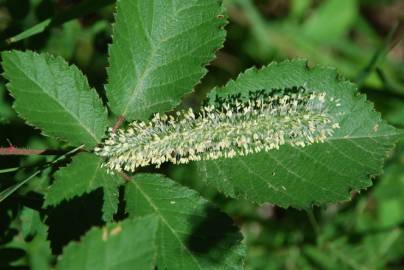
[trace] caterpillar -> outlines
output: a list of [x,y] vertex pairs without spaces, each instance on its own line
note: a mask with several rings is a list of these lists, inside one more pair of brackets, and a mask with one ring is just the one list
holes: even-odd
[[121,129],[115,132],[110,129],[108,138],[99,146],[95,148],[94,152],[105,160],[103,166],[107,168],[109,172],[118,171],[134,172],[136,168],[151,165],[158,167],[165,162],[180,164],[202,160],[212,160],[222,158],[232,158],[238,156],[244,156],[263,151],[270,151],[276,149],[285,144],[295,147],[303,147],[315,143],[324,142],[326,138],[333,135],[335,129],[339,128],[339,124],[334,121],[330,112],[332,108],[340,106],[339,100],[332,97],[327,99],[325,92],[308,92],[302,91],[280,95],[268,95],[261,91],[250,95],[248,100],[232,97],[218,102],[214,105],[204,105],[198,113],[191,109],[178,111],[173,115],[162,114],[156,113],[149,122],[137,121],[130,123],[126,129]]

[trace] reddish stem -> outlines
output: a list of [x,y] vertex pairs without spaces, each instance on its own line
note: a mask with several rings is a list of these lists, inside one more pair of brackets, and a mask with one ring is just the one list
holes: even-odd
[[[12,145],[11,146],[11,142],[9,147],[0,147],[0,156],[21,155],[21,156],[36,155],[62,155],[66,153],[67,152],[59,150],[39,149],[29,149],[17,148]],[[117,118],[117,120],[113,127],[113,132],[116,132],[120,127],[125,120],[125,116],[121,115]],[[130,177],[125,174],[121,175],[126,181],[130,181]]]
[[4,147],[0,147],[0,156],[17,155],[59,155],[67,153],[65,151],[57,150],[52,150],[32,149],[27,149],[15,148],[14,146],[10,146],[5,148]]
[[114,125],[112,131],[115,132],[117,131],[125,120],[125,116],[121,115],[117,118],[117,120]]
[[132,179],[130,176],[123,172],[118,172],[118,173],[125,181],[130,182]]

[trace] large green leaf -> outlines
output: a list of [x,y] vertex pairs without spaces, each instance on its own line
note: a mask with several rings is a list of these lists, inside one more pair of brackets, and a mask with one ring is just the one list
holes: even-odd
[[44,206],[51,206],[56,205],[64,200],[68,200],[86,193],[88,193],[98,188],[103,188],[104,195],[103,216],[104,220],[108,221],[112,220],[113,216],[116,212],[118,207],[118,186],[122,184],[122,178],[115,175],[108,174],[106,170],[101,167],[102,161],[99,157],[89,153],[80,153],[79,155],[75,156],[70,164],[56,172],[55,177],[55,181],[49,189],[45,197]]
[[8,88],[15,99],[14,108],[27,122],[41,129],[45,134],[63,139],[74,145],[94,146],[100,141],[107,127],[107,113],[94,89],[91,89],[84,75],[74,66],[69,66],[62,58],[49,55],[30,52],[9,51],[2,53],[3,65],[5,72],[5,77],[10,81]]
[[126,194],[127,210],[130,216],[142,216],[155,213],[160,219],[160,226],[157,234],[158,262],[159,269],[243,269],[244,246],[240,243],[242,237],[238,230],[233,224],[231,219],[216,209],[194,191],[184,187],[163,176],[155,174],[137,174],[133,180],[126,187]]
[[103,228],[95,228],[91,230],[81,239],[80,243],[70,243],[64,250],[63,254],[60,258],[57,269],[62,270],[91,270],[95,269],[100,270],[111,270],[154,269],[155,264],[156,250],[155,244],[158,225],[158,218],[154,216],[145,217],[133,220],[129,219],[117,225],[113,225]]
[[113,41],[110,51],[109,83],[106,87],[111,110],[118,115],[123,115],[129,119],[146,119],[153,113],[167,111],[178,105],[182,96],[191,91],[193,86],[201,79],[206,72],[204,66],[214,57],[214,53],[222,44],[226,33],[222,28],[225,23],[225,19],[222,8],[218,0],[178,0],[174,1],[158,0],[151,1],[135,0],[120,0],[117,4],[117,13]]
[[261,203],[266,202],[271,202],[284,207],[290,206],[302,208],[307,207],[314,203],[321,204],[349,199],[349,190],[365,188],[371,185],[370,177],[381,173],[383,162],[392,148],[397,137],[397,133],[395,129],[385,123],[366,100],[364,96],[357,93],[355,85],[340,79],[334,70],[326,68],[307,69],[305,61],[288,61],[278,64],[274,63],[260,70],[252,69],[239,76],[236,81],[232,81],[225,86],[214,90],[210,95],[212,103],[215,96],[224,97],[241,93],[241,97],[247,97],[249,92],[262,89],[269,91],[277,89],[290,89],[294,87],[303,87],[308,91],[326,92],[329,99],[333,97],[339,99],[342,106],[334,108],[332,112],[334,120],[340,125],[332,137],[327,138],[325,142],[315,144],[301,148],[284,145],[280,149],[231,159],[222,159],[198,163],[201,177],[226,195],[233,197],[244,197],[249,200]]

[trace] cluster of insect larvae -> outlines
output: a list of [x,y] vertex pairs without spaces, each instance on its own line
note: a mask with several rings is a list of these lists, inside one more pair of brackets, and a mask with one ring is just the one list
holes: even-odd
[[210,160],[243,156],[262,151],[270,151],[286,144],[296,147],[304,147],[313,143],[322,142],[334,132],[339,126],[333,119],[330,112],[332,108],[340,106],[339,101],[332,98],[328,99],[325,93],[319,92],[306,93],[301,92],[293,94],[274,96],[257,96],[246,101],[238,99],[233,99],[216,106],[210,105],[202,107],[197,114],[191,109],[178,112],[173,116],[156,114],[149,122],[132,122],[126,129],[122,129],[115,132],[111,130],[108,138],[100,146],[95,149],[95,153],[105,159],[103,166],[107,167],[110,172],[122,170],[132,172],[139,167],[153,165],[159,167],[162,163],[171,162],[175,164],[186,163],[191,161]]

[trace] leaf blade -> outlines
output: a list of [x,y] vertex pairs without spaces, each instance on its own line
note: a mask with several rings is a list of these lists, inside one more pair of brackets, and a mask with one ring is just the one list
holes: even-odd
[[158,219],[152,215],[147,217],[125,220],[120,224],[116,224],[103,228],[95,228],[91,230],[81,239],[80,243],[70,243],[64,250],[58,264],[58,269],[64,270],[77,269],[135,269],[154,269],[156,249],[155,246],[156,234],[158,226]]
[[91,89],[84,75],[74,66],[69,66],[61,57],[54,57],[48,54],[40,54],[29,52],[10,51],[2,53],[3,66],[5,71],[5,77],[9,80],[8,89],[15,98],[14,107],[18,114],[30,124],[41,129],[45,134],[65,140],[74,145],[84,144],[89,147],[96,145],[102,138],[107,126],[107,113],[94,89]]
[[242,264],[244,253],[242,244],[240,244],[241,236],[229,218],[214,208],[194,191],[179,185],[169,179],[157,174],[137,174],[135,179],[126,186],[125,196],[127,203],[127,210],[130,216],[141,216],[151,214],[156,214],[160,220],[157,245],[158,249],[158,265],[163,269],[223,269],[223,265],[227,265],[227,269],[242,269]]
[[191,91],[192,87],[207,73],[204,67],[214,56],[213,52],[223,45],[225,34],[224,30],[219,30],[224,24],[222,7],[214,0],[200,0],[169,2],[161,0],[151,1],[134,1],[122,0],[117,2],[117,12],[113,43],[110,49],[110,66],[108,70],[109,82],[106,87],[111,109],[115,114],[125,116],[128,120],[139,119],[147,119],[152,113],[167,111],[178,105],[182,96]]
[[359,96],[354,85],[339,78],[334,70],[325,68],[308,69],[304,61],[286,61],[278,64],[274,63],[260,70],[251,69],[239,76],[237,80],[231,81],[224,87],[215,89],[209,95],[212,103],[216,96],[221,97],[239,94],[243,97],[248,97],[248,92],[265,89],[271,91],[301,87],[313,91],[326,92],[328,96],[341,100],[341,107],[336,110],[334,117],[341,127],[332,137],[327,138],[325,143],[319,143],[301,148],[284,145],[279,150],[269,151],[231,159],[222,159],[202,162],[198,163],[199,171],[202,178],[228,196],[235,197],[242,197],[258,203],[271,202],[284,207],[306,208],[313,204],[321,204],[349,199],[348,191],[366,188],[372,184],[368,177],[380,174],[383,162],[393,147],[398,135],[395,129],[386,124],[373,109],[363,96]]
[[108,174],[104,168],[101,168],[102,160],[93,154],[87,153],[81,153],[72,158],[72,162],[66,167],[60,169],[55,175],[55,182],[50,187],[45,197],[44,206],[53,206],[58,204],[64,200],[69,200],[95,190],[99,188],[103,188],[104,197],[103,212],[103,219],[106,221],[111,221],[118,208],[118,188],[122,183],[122,179],[115,175]]

